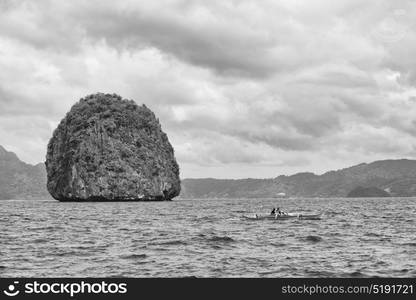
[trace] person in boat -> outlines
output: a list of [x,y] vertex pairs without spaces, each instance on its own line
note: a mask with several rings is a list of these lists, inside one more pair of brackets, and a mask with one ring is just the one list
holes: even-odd
[[279,207],[277,208],[275,213],[279,215],[279,216],[283,214]]
[[276,208],[273,208],[270,214],[273,215],[277,214],[276,213]]

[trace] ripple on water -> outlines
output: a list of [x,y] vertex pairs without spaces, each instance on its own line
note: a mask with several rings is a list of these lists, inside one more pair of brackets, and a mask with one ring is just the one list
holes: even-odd
[[34,239],[33,242],[34,243],[36,244],[41,243],[46,243],[50,241],[49,239],[43,238],[36,238],[38,239]]
[[149,243],[149,245],[164,245],[168,246],[173,245],[173,246],[178,245],[185,245],[189,244],[185,241],[181,240],[173,240],[169,241],[165,241],[153,242]]
[[[239,215],[265,211],[276,205],[276,199],[255,199],[194,200],[147,203],[63,203],[52,201],[16,201],[0,202],[0,223],[3,229],[0,239],[0,274],[5,277],[50,276],[97,276],[180,277],[194,275],[201,277],[215,276],[224,277],[270,276],[295,277],[305,276],[326,277],[356,277],[379,276],[416,277],[416,269],[414,233],[416,198],[390,200],[378,198],[375,206],[369,199],[282,199],[278,205],[288,210],[328,211],[320,221],[269,222],[261,220],[254,222],[241,221]],[[388,219],[381,219],[387,208],[392,212]],[[161,216],[161,211],[170,212]]]
[[232,243],[236,241],[232,238],[227,236],[214,236],[210,238],[209,237],[208,241],[213,242],[228,243]]
[[402,243],[401,246],[405,246],[416,247],[416,242],[410,242],[406,243]]
[[369,237],[380,237],[383,235],[381,234],[380,234],[372,232],[368,232],[364,234]]
[[364,276],[366,275],[361,272],[357,270],[357,271],[352,272],[346,275],[348,275],[348,277],[366,277]]
[[327,271],[323,270],[305,270],[305,274],[306,272],[307,276],[316,277],[337,277],[337,273]]
[[126,255],[121,255],[120,258],[125,259],[143,259],[149,257],[145,254],[128,254]]
[[323,240],[322,237],[313,235],[309,235],[305,237],[302,237],[301,240],[304,241],[312,243],[317,243],[322,241]]
[[47,226],[45,227],[38,227],[30,228],[31,231],[38,231],[51,232],[58,231],[64,229],[60,226]]
[[284,247],[288,244],[282,243],[271,243],[270,245],[274,246],[275,247]]

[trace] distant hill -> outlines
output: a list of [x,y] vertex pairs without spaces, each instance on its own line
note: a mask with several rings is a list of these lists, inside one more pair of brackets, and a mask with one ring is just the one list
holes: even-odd
[[15,199],[49,199],[51,198],[46,189],[46,172],[44,164],[40,163],[36,165],[27,164],[19,160],[19,158],[13,152],[9,152],[0,145],[0,200]]
[[[182,190],[179,198],[194,198],[198,199],[215,198],[261,198],[278,197],[278,193],[284,193],[290,197],[345,197],[361,187],[366,190],[375,188],[384,191],[392,196],[404,197],[411,196],[416,196],[416,160],[400,159],[402,160],[388,160],[376,161],[368,164],[364,163],[347,168],[318,175],[311,173],[300,173],[289,176],[282,175],[275,178],[265,179],[215,179],[211,178],[199,179],[182,179]],[[52,199],[46,189],[46,171],[43,163],[32,165],[24,163],[12,152],[7,151],[0,145],[0,199]]]
[[357,198],[362,197],[390,197],[391,195],[387,192],[384,190],[380,189],[376,187],[363,187],[359,186],[354,189],[348,193],[347,197]]
[[208,179],[186,179],[182,180],[182,187],[181,198],[251,198],[276,197],[278,193],[284,193],[290,197],[346,197],[351,191],[360,186],[365,187],[375,187],[385,191],[391,195],[403,197],[410,196],[416,196],[416,160],[400,159],[402,160],[388,160],[376,161],[368,164],[364,163],[340,170],[327,172],[321,175],[316,175],[312,173],[300,173],[289,176],[282,175],[272,179],[249,179],[227,180],[207,178]]

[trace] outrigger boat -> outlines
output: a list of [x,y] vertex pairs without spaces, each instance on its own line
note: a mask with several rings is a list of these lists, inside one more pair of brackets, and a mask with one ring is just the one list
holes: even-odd
[[262,214],[244,215],[242,216],[246,219],[253,220],[280,220],[291,219],[310,220],[317,220],[321,219],[321,217],[322,213],[316,214],[291,213],[283,213],[281,214]]

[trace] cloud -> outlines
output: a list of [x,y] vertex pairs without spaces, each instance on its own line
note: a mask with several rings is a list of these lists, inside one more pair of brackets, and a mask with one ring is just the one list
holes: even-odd
[[310,170],[318,172],[381,158],[416,157],[415,125],[416,65],[413,55],[416,45],[416,5],[411,0],[393,4],[388,1],[287,1],[120,1],[2,1],[0,6],[0,143],[27,161],[34,163],[44,160],[46,144],[55,126],[76,101],[87,94],[98,92],[116,93],[150,107],[158,116],[174,147],[181,167],[182,176],[213,177],[273,177],[281,173]]

